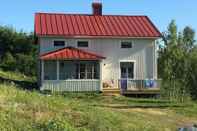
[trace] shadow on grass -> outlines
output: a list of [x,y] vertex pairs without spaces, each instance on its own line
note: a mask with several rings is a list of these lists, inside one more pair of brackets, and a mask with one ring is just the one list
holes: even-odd
[[[168,100],[154,99],[139,99],[137,98],[133,99],[129,99],[134,97],[127,97],[128,102],[136,103],[147,104],[168,104],[173,102],[168,101]],[[125,100],[124,99],[122,100],[123,99],[114,98],[115,101],[120,102],[124,102]],[[140,96],[139,98],[141,98]]]
[[17,88],[28,90],[38,90],[38,88],[37,83],[32,81],[33,82],[29,81],[23,81],[15,80],[4,78],[0,76],[0,82],[5,83],[11,83],[12,85],[12,83],[16,85]]
[[108,108],[121,109],[125,109],[140,108],[146,109],[151,108],[155,108],[156,110],[156,108],[160,109],[169,108],[182,108],[187,106],[185,105],[172,105],[168,104],[170,105],[94,105],[92,106],[101,107]]

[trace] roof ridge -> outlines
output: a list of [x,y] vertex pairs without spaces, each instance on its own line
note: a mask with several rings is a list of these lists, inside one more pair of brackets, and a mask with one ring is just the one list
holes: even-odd
[[[42,14],[55,15],[74,15],[87,16],[96,16],[92,14],[87,14],[73,13],[60,13],[46,12],[37,12],[34,14]],[[149,17],[146,15],[121,15],[109,14],[105,14],[100,16],[116,16],[129,17]]]

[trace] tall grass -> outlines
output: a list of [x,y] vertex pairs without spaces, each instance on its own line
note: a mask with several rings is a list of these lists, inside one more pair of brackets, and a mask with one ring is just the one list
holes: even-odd
[[[0,130],[5,131],[68,131],[122,131],[120,130],[128,131],[132,130],[137,131],[145,130],[149,131],[176,130],[179,123],[186,122],[191,119],[191,121],[197,120],[197,104],[193,103],[187,105],[167,100],[153,99],[140,99],[121,96],[104,96],[101,94],[87,93],[75,93],[53,94],[45,94],[35,90],[24,90],[17,85],[12,83],[0,83]],[[17,72],[10,75],[4,73],[4,78],[15,79],[20,80],[22,75],[17,75]],[[30,78],[25,78],[26,80],[30,80]]]
[[191,101],[191,97],[186,83],[184,80],[180,79],[175,79],[177,80],[163,80],[161,86],[161,97],[162,99],[166,99],[171,101],[180,102],[187,102]]
[[12,80],[25,81],[36,81],[36,78],[34,77],[29,77],[25,75],[18,72],[7,71],[3,71],[0,67],[0,77],[3,78]]

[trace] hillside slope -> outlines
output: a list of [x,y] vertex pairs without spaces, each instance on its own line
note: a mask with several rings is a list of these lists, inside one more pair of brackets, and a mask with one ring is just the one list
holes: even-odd
[[[2,82],[0,85],[0,124],[1,122],[0,130],[4,130],[37,131],[41,130],[45,131],[76,131],[74,130],[83,131],[120,131],[122,130],[127,131],[134,130],[138,131],[147,130],[151,131],[174,130],[181,126],[197,123],[197,104],[195,103],[180,104],[161,100],[145,99],[137,99],[120,96],[103,96],[100,94],[82,94],[66,93],[62,95],[52,94],[54,95],[43,94],[36,90],[32,91],[20,87],[20,84],[16,84],[13,82]],[[33,81],[32,79],[17,73],[5,72],[1,71],[0,72],[1,77],[8,79],[20,81]]]

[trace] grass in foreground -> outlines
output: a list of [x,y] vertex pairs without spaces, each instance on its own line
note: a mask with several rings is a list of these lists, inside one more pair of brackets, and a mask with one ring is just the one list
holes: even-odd
[[139,99],[129,98],[121,96],[103,96],[100,94],[76,94],[52,95],[42,94],[37,91],[33,91],[23,90],[17,87],[20,85],[8,84],[0,84],[0,130],[11,130],[28,131],[37,131],[41,130],[46,131],[106,131],[129,131],[133,130],[140,131],[145,130],[149,131],[176,130],[181,126],[190,124],[197,123],[197,103],[193,102],[183,104],[160,100],[148,99]]
[[64,96],[56,95],[47,95],[41,94],[35,91],[31,92],[22,90],[10,85],[0,85],[0,124],[1,122],[0,130],[33,130],[56,130],[63,131],[61,130],[71,131],[75,130],[90,131],[113,131],[148,130],[152,131],[167,130],[176,130],[180,126],[195,123],[197,123],[197,104],[193,103],[185,104],[177,104],[159,100],[143,99],[137,99],[127,98],[120,96],[103,96],[96,94],[65,94]]

